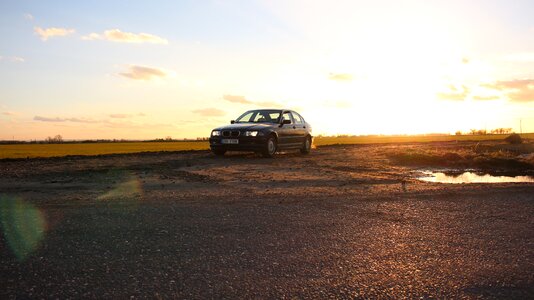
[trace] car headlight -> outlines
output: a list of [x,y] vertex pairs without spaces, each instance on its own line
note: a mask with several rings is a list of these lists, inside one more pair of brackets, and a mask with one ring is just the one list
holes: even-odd
[[213,130],[211,134],[211,136],[220,136],[220,131],[216,130]]
[[245,136],[250,136],[254,137],[258,135],[258,131],[246,131],[245,134]]

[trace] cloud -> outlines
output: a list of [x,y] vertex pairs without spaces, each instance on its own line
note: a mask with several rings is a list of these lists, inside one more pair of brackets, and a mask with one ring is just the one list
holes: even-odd
[[28,13],[26,13],[23,15],[26,20],[34,20],[34,16]]
[[341,73],[337,74],[333,73],[330,73],[328,78],[329,80],[340,81],[352,81],[353,77],[351,74],[345,73]]
[[482,86],[502,91],[503,90],[509,90],[513,89],[514,90],[527,88],[532,85],[534,85],[534,79],[521,79],[517,80],[503,81],[498,81],[494,83],[490,84],[485,84]]
[[168,40],[151,34],[145,33],[139,33],[137,34],[128,32],[124,32],[118,29],[113,29],[109,30],[105,30],[103,34],[93,33],[86,36],[82,37],[82,39],[87,40],[105,40],[114,42],[133,43],[145,43],[164,44],[168,44]]
[[82,118],[67,118],[66,120],[71,122],[82,123],[102,123],[102,121],[95,120]]
[[64,118],[54,117],[56,118],[39,116],[34,116],[33,120],[37,121],[48,122],[66,122],[85,123],[102,123],[102,121],[95,120],[83,118]]
[[73,123],[92,124],[100,128],[106,127],[107,128],[136,129],[143,130],[154,129],[171,128],[175,128],[175,126],[171,124],[159,123],[143,123],[133,122],[129,119],[113,120],[102,119],[100,120],[88,118],[62,117],[54,117],[38,116],[34,116],[33,120],[43,122],[58,123],[67,125],[68,122]]
[[34,116],[34,118],[32,118],[36,121],[49,122],[64,122],[67,121],[63,118],[57,118],[59,117],[54,118],[38,116]]
[[82,37],[83,40],[94,40],[103,39],[103,38],[100,34],[94,33],[90,33],[89,35],[83,36]]
[[439,93],[437,95],[438,98],[442,100],[462,101],[466,99],[466,97],[469,95],[470,89],[463,85],[459,87],[457,87],[452,84],[448,86],[448,91]]
[[534,101],[534,79],[515,79],[517,80],[502,81],[498,81],[494,83],[488,84],[483,84],[482,86],[487,88],[496,90],[504,92],[508,98],[512,101],[517,102],[529,102]]
[[118,73],[120,74],[118,75],[128,78],[136,80],[150,80],[158,78],[164,78],[168,76],[167,72],[161,69],[142,66],[132,65],[127,72]]
[[0,61],[4,61],[17,62],[25,62],[25,59],[21,57],[15,56],[0,56]]
[[247,100],[245,96],[235,95],[223,95],[223,99],[230,102],[234,103],[245,104],[249,104],[256,105],[262,107],[275,107],[280,106],[280,104],[276,102],[270,101],[255,101]]
[[191,112],[205,116],[210,116],[215,117],[222,116],[226,115],[226,112],[216,108],[207,108],[205,109],[200,109],[194,110]]
[[66,36],[71,34],[75,32],[75,30],[73,29],[59,28],[53,27],[44,29],[40,27],[34,27],[34,32],[42,39],[40,40],[47,41],[49,37],[62,36]]
[[133,118],[137,116],[141,116],[142,117],[147,116],[143,113],[133,114],[123,114],[117,113],[119,114],[110,114],[109,117],[111,118],[122,119]]
[[498,96],[473,96],[473,100],[483,101],[496,100],[500,99],[500,97]]
[[134,116],[130,114],[110,114],[109,117],[114,118],[124,119],[125,118],[130,118]]
[[9,116],[14,116],[18,115],[14,112],[10,111],[6,111],[1,113],[4,115]]
[[246,99],[245,96],[233,95],[223,95],[223,99],[233,103],[250,104],[254,103],[253,102],[249,100]]

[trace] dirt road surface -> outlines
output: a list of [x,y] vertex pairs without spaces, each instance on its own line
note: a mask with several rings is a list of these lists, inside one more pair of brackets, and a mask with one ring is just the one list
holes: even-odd
[[[282,154],[274,159],[266,159],[250,154],[233,154],[218,158],[208,152],[162,153],[6,161],[0,161],[0,217],[2,233],[0,241],[0,298],[189,298],[421,298],[534,298],[534,183],[452,185],[417,181],[419,170],[393,164],[383,153],[400,145],[322,147],[305,156],[295,153]],[[440,147],[422,143],[420,147]]]

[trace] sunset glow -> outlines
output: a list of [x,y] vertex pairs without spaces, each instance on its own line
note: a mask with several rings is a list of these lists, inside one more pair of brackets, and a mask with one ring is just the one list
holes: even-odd
[[60,134],[66,139],[118,139],[187,138],[206,137],[212,128],[234,119],[247,109],[287,107],[297,110],[314,126],[314,134],[406,134],[467,132],[471,129],[511,128],[515,131],[532,132],[534,128],[534,7],[533,1],[477,1],[129,1],[80,3],[73,1],[13,1],[0,3],[3,41],[0,45],[0,139],[40,139]]

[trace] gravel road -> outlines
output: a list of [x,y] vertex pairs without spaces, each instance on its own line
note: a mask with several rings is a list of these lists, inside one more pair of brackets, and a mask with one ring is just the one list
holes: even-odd
[[[305,156],[287,152],[271,160],[248,154],[234,154],[219,158],[207,152],[159,153],[10,161],[0,161],[0,299],[28,298],[185,298],[189,299],[222,298],[481,298],[521,299],[534,298],[534,183],[450,185],[417,181],[419,170],[392,164],[383,153],[396,145],[322,147]],[[429,143],[417,147],[437,147]]]

